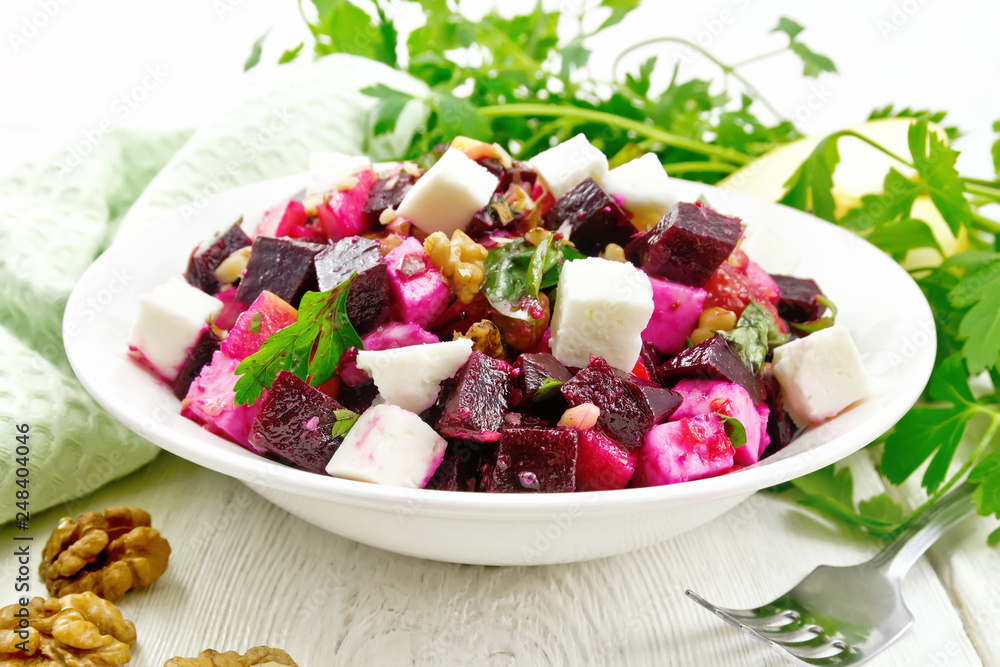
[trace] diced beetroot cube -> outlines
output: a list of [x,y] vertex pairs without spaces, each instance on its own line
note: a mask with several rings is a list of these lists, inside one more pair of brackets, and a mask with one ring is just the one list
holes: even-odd
[[216,351],[213,355],[211,364],[204,367],[198,377],[192,382],[187,394],[182,403],[181,415],[203,425],[207,430],[223,436],[252,451],[258,452],[250,445],[248,437],[252,425],[269,390],[264,390],[262,398],[250,406],[235,404],[235,394],[233,390],[238,378],[234,372],[240,361],[226,356],[222,351]]
[[628,451],[593,429],[588,429],[579,433],[577,462],[576,467],[576,491],[593,491],[622,489],[626,487],[634,472],[638,450]]
[[626,256],[649,275],[696,287],[704,287],[708,280],[735,248],[742,230],[739,218],[728,218],[706,206],[681,202],[670,209],[653,229],[632,241],[626,248]]
[[628,451],[641,447],[644,434],[654,423],[653,403],[657,405],[658,418],[663,418],[662,409],[673,410],[664,403],[669,400],[679,402],[679,397],[671,399],[671,391],[656,387],[649,387],[648,391],[640,388],[641,380],[623,372],[618,372],[601,357],[591,357],[590,363],[560,388],[570,407],[590,402],[601,410],[595,429]]
[[236,300],[237,288],[234,286],[230,286],[215,295],[219,300],[223,302],[223,307],[218,316],[214,322],[215,326],[221,330],[228,331],[233,327],[239,315],[247,309],[245,305]]
[[395,319],[404,322],[411,322],[428,329],[444,312],[448,306],[450,291],[438,270],[424,251],[422,244],[413,237],[409,237],[385,256],[392,294],[392,305]]
[[513,493],[524,493],[571,492],[575,490],[575,475],[577,456],[578,432],[573,428],[507,427],[502,431],[497,451],[496,462],[488,469],[489,477],[483,480],[484,490],[490,492]]
[[681,403],[681,396],[673,390],[664,388],[651,382],[647,383],[637,380],[633,381],[635,398],[651,416],[651,424],[658,424],[670,418]]
[[687,340],[697,325],[707,294],[703,289],[653,277],[649,277],[653,290],[654,311],[646,328],[642,333],[643,342],[652,344],[660,353],[672,355],[676,354],[685,348]]
[[824,294],[814,280],[782,275],[772,275],[774,280],[780,292],[778,306],[778,312],[780,316],[792,322],[801,323],[808,322],[819,318],[826,308],[817,299]]
[[265,341],[275,332],[296,322],[297,310],[271,292],[264,290],[246,311],[240,315],[222,344],[222,352],[233,359],[242,360],[258,351]]
[[377,387],[372,382],[355,386],[342,385],[336,398],[346,408],[360,414],[364,412],[371,407],[375,399],[378,395]]
[[[514,366],[514,374],[515,378],[512,395],[512,405],[517,406],[523,403],[532,401],[542,384],[551,380],[565,382],[571,379],[572,373],[551,354],[543,353],[523,353],[516,359]],[[556,390],[554,395],[561,396],[560,392]]]
[[349,319],[359,335],[364,335],[376,327],[388,321],[391,315],[391,304],[389,280],[385,262],[378,241],[357,236],[339,240],[335,245],[326,248],[314,257],[319,291],[327,291],[342,283],[355,273],[356,277],[350,289],[346,306]]
[[337,419],[335,412],[344,408],[336,401],[288,371],[279,371],[265,400],[260,401],[260,409],[249,433],[249,442],[253,448],[299,469],[325,474],[326,465],[343,440],[343,436],[332,437],[332,428]]
[[362,215],[365,226],[370,229],[377,229],[380,223],[380,216],[388,208],[396,209],[406,194],[416,181],[417,177],[410,173],[401,169],[395,169],[390,172],[377,178],[371,188],[363,208]]
[[211,362],[213,355],[220,347],[220,340],[209,327],[205,327],[180,370],[178,376],[173,385],[173,393],[177,398],[182,399],[186,396],[193,380],[199,375],[203,367]]
[[436,427],[439,432],[448,437],[466,438],[483,442],[496,441],[500,436],[499,432],[504,423],[503,416],[508,411],[512,380],[512,368],[506,362],[494,359],[474,349],[466,363],[453,378],[446,382],[443,393],[442,413]]
[[440,466],[427,483],[424,488],[442,490],[470,492],[475,491],[477,484],[476,474],[479,464],[478,452],[473,453],[467,450],[463,453],[447,453]]
[[[766,420],[762,423],[758,409],[742,386],[716,380],[681,380],[673,389],[683,397],[683,401],[671,417],[673,421],[710,413],[716,413],[735,418],[741,423],[746,433],[746,444],[735,449],[734,463],[746,466],[757,462],[767,443],[762,441],[761,434],[766,431]],[[766,409],[766,401],[760,404]]]
[[374,170],[369,168],[356,174],[357,184],[346,190],[334,189],[324,197],[324,201],[317,207],[317,217],[326,236],[331,242],[361,234],[368,230],[363,212],[376,178]]
[[704,478],[724,473],[733,466],[734,451],[717,414],[707,414],[655,426],[646,434],[644,444],[639,451],[632,486],[641,487],[669,484]]
[[262,236],[255,239],[247,266],[237,292],[237,300],[245,305],[249,305],[265,290],[270,291],[293,306],[297,307],[304,293],[317,290],[317,282],[314,257],[327,246],[299,240]]
[[773,374],[771,363],[764,363],[761,375],[767,398],[766,403],[769,409],[766,422],[768,445],[772,450],[765,453],[762,457],[783,449],[794,437],[798,428],[785,408],[780,386]]
[[740,385],[745,389],[756,404],[765,398],[760,380],[753,374],[720,336],[714,336],[683,351],[663,364],[658,370],[658,376],[663,385],[670,386],[683,379],[721,380]]
[[325,241],[325,236],[320,228],[315,224],[315,220],[310,220],[302,203],[294,200],[275,205],[266,211],[256,229],[255,236],[285,237],[320,242]]
[[213,296],[219,290],[220,282],[214,272],[224,260],[237,250],[251,244],[250,238],[244,233],[238,220],[227,230],[204,242],[193,251],[189,261],[185,275],[187,282]]
[[611,242],[624,247],[637,231],[630,221],[628,215],[611,196],[607,193],[592,179],[588,178],[574,187],[556,201],[554,206],[544,215],[543,220],[546,228],[554,231],[562,230],[582,253],[592,255],[599,253]]

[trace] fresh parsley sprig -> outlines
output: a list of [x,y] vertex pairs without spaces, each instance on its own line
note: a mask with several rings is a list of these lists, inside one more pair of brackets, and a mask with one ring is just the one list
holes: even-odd
[[250,405],[259,399],[265,389],[270,389],[280,370],[287,370],[313,386],[320,386],[335,375],[342,354],[351,346],[362,348],[362,342],[347,316],[346,303],[349,290],[355,276],[353,275],[340,285],[323,292],[306,292],[301,301],[295,323],[272,334],[264,343],[258,352],[244,359],[234,371],[239,377],[234,388],[236,404]]

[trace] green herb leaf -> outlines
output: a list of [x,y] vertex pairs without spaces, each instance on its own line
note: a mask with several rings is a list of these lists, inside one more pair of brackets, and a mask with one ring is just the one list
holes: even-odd
[[295,60],[304,47],[304,41],[292,49],[287,50],[283,52],[278,61],[278,64],[285,64]]
[[746,366],[754,373],[759,373],[763,365],[769,348],[787,340],[788,335],[781,333],[777,323],[769,311],[758,303],[753,301],[747,305],[733,329],[720,334]]
[[909,218],[915,199],[924,191],[922,186],[909,180],[894,168],[890,168],[884,180],[882,193],[862,196],[860,207],[849,210],[839,222],[844,227],[857,231],[864,231],[887,222]]
[[380,17],[378,25],[374,24],[371,17],[363,10],[346,0],[312,0],[318,12],[318,22],[309,26],[316,38],[315,53],[320,56],[335,53],[347,53],[367,57],[392,66],[396,65],[395,46],[395,30]]
[[[902,109],[896,110],[892,103],[880,109],[878,107],[871,112],[868,119],[873,120],[887,118],[916,118],[926,115],[931,122],[940,126],[947,116],[947,112],[943,111],[935,112],[928,110],[911,109],[909,106]],[[958,128],[954,126],[942,127],[951,142],[957,139],[961,134]]]
[[262,52],[262,47],[263,43],[270,31],[269,29],[255,40],[252,46],[251,51],[244,64],[244,72],[256,66],[259,63]]
[[359,418],[360,415],[348,409],[340,409],[335,411],[334,415],[336,421],[332,424],[331,431],[331,436],[334,438],[342,437],[349,432]]
[[564,383],[563,381],[559,381],[552,378],[548,378],[542,382],[542,383],[534,395],[532,401],[537,403],[547,400],[558,393],[559,389]]
[[903,259],[908,251],[915,248],[932,248],[941,252],[941,248],[928,225],[920,220],[909,218],[883,224],[877,227],[869,234],[865,238],[871,243],[899,261]]
[[263,312],[259,311],[254,314],[249,323],[248,328],[249,332],[255,334],[259,334],[262,322],[262,313]]
[[[970,481],[979,485],[975,491],[973,498],[977,505],[977,510],[980,515],[985,516],[994,515],[1000,518],[1000,450],[995,450],[976,465],[968,477]],[[1000,528],[989,534],[988,542],[992,547],[1000,542]]]
[[790,49],[803,61],[803,75],[809,77],[818,77],[821,72],[837,72],[836,68],[833,62],[830,58],[814,52],[808,47],[800,42],[793,41],[790,45]]
[[977,374],[997,364],[1000,357],[1000,292],[995,289],[986,293],[962,318],[958,334],[965,343],[962,348],[962,353],[968,363],[970,373]]
[[783,32],[789,36],[790,40],[794,40],[804,29],[804,27],[796,22],[786,17],[780,17],[777,26],[770,32]]
[[396,122],[406,104],[414,98],[410,95],[393,89],[381,83],[366,87],[361,90],[363,94],[374,98],[379,101],[369,110],[367,118],[370,133],[375,136],[391,132],[395,129]]
[[842,133],[834,133],[821,141],[785,184],[787,190],[780,203],[802,210],[811,210],[816,217],[835,222],[835,203],[832,191],[833,187],[833,174],[840,160],[837,142]]
[[639,0],[602,0],[600,7],[611,8],[611,14],[602,24],[599,30],[602,30],[618,23],[629,13],[639,6]]
[[863,501],[856,506],[853,500],[853,477],[849,467],[844,467],[837,471],[834,465],[792,480],[791,484],[800,494],[799,503],[812,508],[850,525],[860,527],[875,535],[886,535],[894,530],[903,514],[902,508],[885,494]]
[[950,463],[971,419],[977,413],[968,384],[968,374],[960,357],[954,354],[937,366],[928,389],[931,399],[951,405],[916,406],[900,420],[887,438],[880,466],[882,474],[893,484],[900,484],[909,477],[934,453],[934,457],[923,476],[922,485],[930,492],[935,491],[944,480]]
[[738,449],[746,444],[747,440],[746,430],[742,423],[736,418],[719,412],[715,412],[724,426],[724,430],[734,449]]
[[272,334],[264,343],[259,351],[243,360],[234,372],[239,376],[234,388],[236,404],[251,405],[260,397],[264,389],[270,389],[279,370],[287,370],[313,386],[319,386],[334,376],[341,356],[351,346],[362,348],[362,341],[347,317],[346,306],[347,294],[355,276],[353,274],[348,280],[325,292],[306,292],[301,301],[295,323]]
[[960,176],[955,168],[958,152],[951,149],[939,138],[936,132],[928,132],[929,117],[923,116],[914,122],[909,129],[908,142],[914,164],[923,184],[936,207],[947,223],[953,235],[957,236],[961,227],[970,225],[972,216],[970,204],[965,196],[965,182]]
[[[993,163],[996,175],[1000,180],[1000,136],[998,136],[997,140],[993,143],[991,151]],[[1000,133],[1000,120],[998,120],[993,123],[993,131],[999,135]]]
[[531,318],[527,308],[523,307],[526,301],[537,299],[539,290],[555,284],[558,280],[558,274],[565,259],[574,259],[578,252],[549,236],[536,247],[531,245],[521,238],[490,250],[484,265],[485,275],[482,290],[493,308],[505,316],[526,320]]

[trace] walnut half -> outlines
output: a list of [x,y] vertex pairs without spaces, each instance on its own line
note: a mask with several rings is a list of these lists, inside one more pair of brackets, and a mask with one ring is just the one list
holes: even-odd
[[[133,623],[125,619],[114,605],[91,592],[44,600],[40,597],[31,599],[26,608],[16,604],[0,609],[0,665],[14,667],[20,665],[35,667],[112,667],[129,663],[130,652],[136,641],[136,633]],[[28,611],[25,623],[23,613],[24,608]]]
[[49,593],[55,596],[91,591],[108,600],[114,600],[132,588],[148,585],[160,577],[166,569],[171,551],[168,542],[151,525],[150,515],[141,509],[126,506],[106,508],[104,515],[91,512],[80,513],[75,519],[63,518],[51,535],[43,551],[39,572],[46,582]]
[[186,658],[176,657],[167,661],[163,667],[276,667],[280,666],[297,667],[297,665],[285,651],[265,646],[260,646],[248,650],[244,655],[240,655],[234,651],[229,651],[222,653],[209,649],[204,650],[196,658]]

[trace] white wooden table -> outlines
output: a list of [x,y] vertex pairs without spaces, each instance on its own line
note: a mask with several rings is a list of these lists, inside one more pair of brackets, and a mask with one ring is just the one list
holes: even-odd
[[[84,499],[33,518],[36,556],[61,515],[131,503],[147,510],[173,549],[166,575],[148,589],[127,593],[117,604],[138,630],[132,665],[159,667],[172,656],[192,656],[206,648],[243,650],[261,644],[284,648],[303,667],[334,665],[564,665],[752,666],[785,664],[785,660],[716,619],[683,596],[688,587],[721,604],[753,607],[786,590],[817,564],[854,564],[876,551],[875,543],[844,533],[772,494],[760,493],[712,523],[673,540],[624,556],[570,565],[512,568],[469,566],[424,561],[374,549],[322,531],[270,504],[235,480],[164,453],[150,465]],[[1000,665],[1000,552],[985,547],[986,521],[966,520],[913,569],[904,586],[904,598],[916,618],[915,627],[872,665]],[[853,460],[860,491],[867,496],[878,482],[863,452]],[[14,560],[6,555],[0,566],[0,581],[14,581]],[[38,557],[33,562],[32,594],[46,594],[35,573]],[[12,544],[12,529],[0,530],[0,544]],[[8,604],[13,593],[5,590],[0,602]]]

